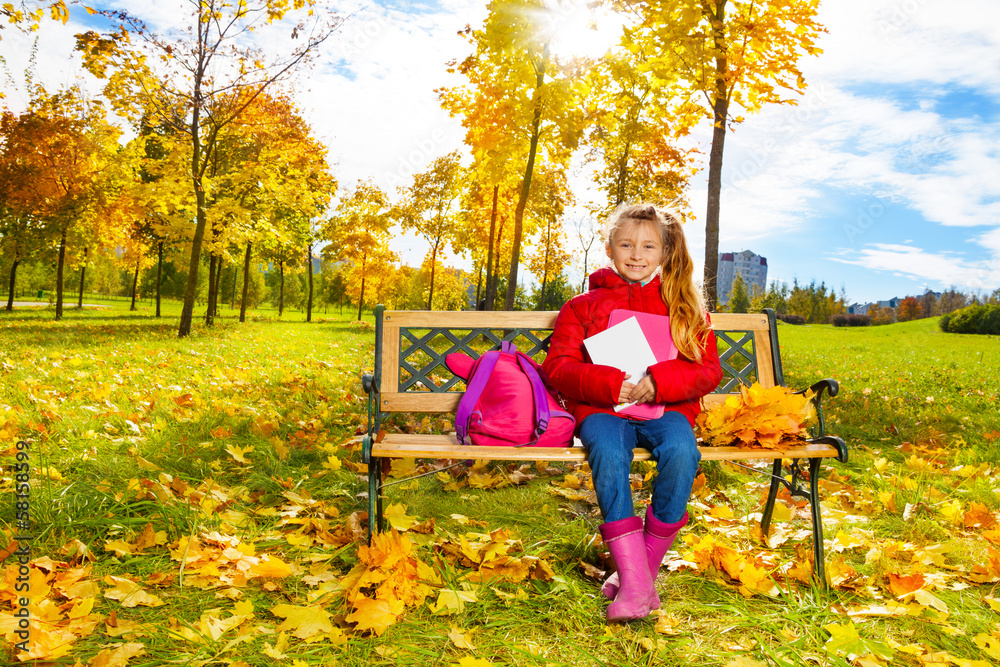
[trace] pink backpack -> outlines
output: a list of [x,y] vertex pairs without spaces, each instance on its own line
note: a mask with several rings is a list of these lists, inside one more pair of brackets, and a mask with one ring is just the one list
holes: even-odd
[[572,446],[575,423],[573,416],[561,409],[542,381],[539,365],[528,356],[518,351],[513,343],[504,341],[500,350],[488,351],[475,360],[462,353],[449,354],[445,360],[450,370],[467,381],[467,389],[458,406],[455,427],[459,442],[464,445],[495,446],[530,446],[553,447]]

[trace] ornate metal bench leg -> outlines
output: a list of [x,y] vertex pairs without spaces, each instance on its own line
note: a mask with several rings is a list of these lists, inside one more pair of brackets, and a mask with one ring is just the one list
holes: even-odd
[[812,516],[813,528],[814,574],[819,580],[820,584],[824,589],[828,586],[825,574],[825,561],[823,537],[823,530],[819,494],[818,490],[819,470],[821,459],[813,458],[810,462],[809,470],[810,480],[810,507]]
[[371,457],[368,463],[369,482],[368,489],[369,510],[368,533],[368,542],[370,546],[373,534],[382,532],[381,473],[381,461],[379,458]]
[[770,525],[779,485],[782,477],[782,463],[781,459],[775,459],[773,463],[768,499],[763,512],[761,522],[762,537],[766,540],[769,532]]

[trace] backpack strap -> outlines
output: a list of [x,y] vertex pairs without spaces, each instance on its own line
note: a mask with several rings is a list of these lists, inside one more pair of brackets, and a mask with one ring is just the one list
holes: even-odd
[[521,446],[533,445],[547,429],[551,416],[548,404],[548,393],[531,359],[522,353],[516,351],[516,357],[520,367],[530,381],[535,407],[535,421],[534,440]]
[[474,408],[480,397],[499,358],[500,352],[492,351],[483,354],[471,370],[466,391],[463,396],[456,411],[456,434],[460,444],[467,445],[466,439],[469,423],[472,417],[476,412]]

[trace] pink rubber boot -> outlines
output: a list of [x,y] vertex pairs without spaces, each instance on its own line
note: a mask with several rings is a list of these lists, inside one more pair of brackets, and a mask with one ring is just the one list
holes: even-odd
[[659,607],[659,601],[649,571],[648,562],[643,535],[643,522],[639,517],[634,516],[617,521],[601,524],[600,529],[604,541],[608,547],[617,568],[620,583],[614,601],[607,607],[607,621],[614,622],[645,618],[651,610]]
[[[664,555],[669,551],[679,532],[686,524],[689,516],[686,512],[678,522],[670,524],[659,521],[652,513],[651,507],[647,507],[645,522],[644,539],[648,560],[648,564],[651,580],[655,582]],[[619,578],[617,572],[609,577],[602,587],[602,592],[608,599],[614,599],[619,585]]]

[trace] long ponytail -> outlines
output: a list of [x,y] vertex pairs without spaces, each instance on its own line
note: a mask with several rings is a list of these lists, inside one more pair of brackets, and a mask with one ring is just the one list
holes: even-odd
[[693,280],[693,262],[686,245],[684,233],[677,216],[665,211],[661,211],[666,223],[668,240],[661,272],[661,294],[670,315],[670,325],[672,338],[680,356],[692,361],[700,362],[706,338],[710,333],[710,328],[706,320],[704,300],[700,291],[696,287]]

